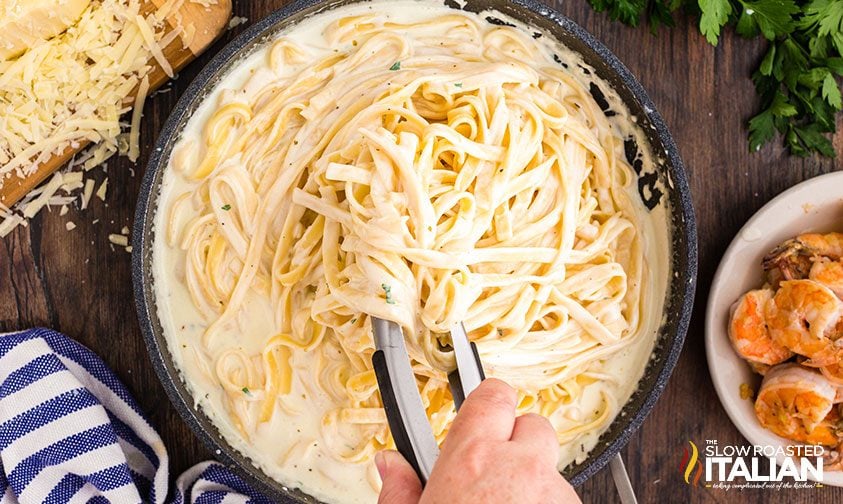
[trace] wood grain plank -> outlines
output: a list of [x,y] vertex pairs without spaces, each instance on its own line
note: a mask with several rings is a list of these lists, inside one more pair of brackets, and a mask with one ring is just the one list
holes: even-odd
[[18,232],[6,237],[0,245],[0,332],[10,331],[23,326],[31,326],[48,325],[52,322],[51,307],[42,284],[43,277],[38,268],[38,258],[33,251],[31,236],[27,233]]

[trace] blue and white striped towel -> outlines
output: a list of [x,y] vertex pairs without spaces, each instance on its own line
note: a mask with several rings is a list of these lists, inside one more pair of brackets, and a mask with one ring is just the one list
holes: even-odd
[[192,467],[178,478],[173,490],[169,491],[168,455],[160,437],[150,425],[127,390],[99,357],[82,345],[54,331],[46,329],[33,330],[0,335],[0,496],[0,504],[27,503],[197,503],[267,503],[272,502],[248,487],[240,478],[217,462],[205,462]]

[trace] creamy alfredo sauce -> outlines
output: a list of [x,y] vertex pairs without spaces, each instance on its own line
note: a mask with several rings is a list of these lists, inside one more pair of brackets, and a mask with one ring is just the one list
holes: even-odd
[[[260,425],[250,440],[245,440],[226,409],[225,396],[213,370],[201,356],[200,341],[207,324],[193,304],[184,280],[185,251],[168,245],[165,236],[168,211],[175,197],[199,185],[169,166],[164,174],[159,206],[155,219],[155,236],[153,248],[154,287],[160,320],[172,355],[195,402],[219,429],[223,437],[234,447],[250,458],[257,467],[286,486],[295,487],[325,502],[352,503],[374,502],[380,485],[373,463],[349,464],[334,459],[320,443],[320,422],[325,412],[333,406],[317,389],[299,381],[295,376],[307,376],[306,369],[313,365],[308,355],[296,351],[291,363],[294,373],[289,412],[278,405],[270,421]],[[631,198],[639,215],[639,230],[649,271],[644,277],[647,281],[642,293],[643,329],[636,342],[603,363],[600,371],[615,378],[603,386],[621,407],[635,390],[651,353],[661,318],[669,264],[666,216],[662,204],[650,213],[645,209],[632,183]],[[265,65],[267,48],[257,50],[237,65],[209,94],[185,127],[172,158],[196,156],[204,125],[213,111],[229,100],[234,90],[253,93],[268,80],[278,78]],[[322,34],[325,27],[339,17],[375,12],[398,22],[417,22],[453,11],[435,2],[379,1],[344,7],[311,18],[283,33],[318,54],[326,54],[334,49],[325,45]],[[267,334],[276,333],[269,299],[252,292],[239,318],[239,329],[218,335],[214,344],[241,349],[248,354],[260,354]],[[553,422],[564,425],[566,419],[579,420],[594,414],[602,403],[596,387],[586,387],[580,400],[556,410]],[[560,468],[583,460],[596,444],[601,431],[585,433],[572,442],[560,447]],[[587,87],[590,76],[580,70],[580,57],[552,42],[552,36],[542,37]],[[635,135],[642,146],[647,144],[627,113],[620,113],[614,122],[620,137]],[[622,112],[626,110],[609,86],[603,83],[602,88],[613,110]],[[182,223],[191,218],[189,206],[183,206],[184,214],[175,218]],[[655,162],[644,152],[645,167]],[[489,14],[506,20],[504,15],[493,12]]]

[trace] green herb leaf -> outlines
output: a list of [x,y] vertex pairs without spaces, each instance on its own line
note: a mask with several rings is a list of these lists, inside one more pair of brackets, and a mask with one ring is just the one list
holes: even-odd
[[830,37],[827,36],[823,37],[818,36],[810,39],[808,42],[809,53],[811,58],[816,59],[822,59],[827,57],[832,48]]
[[793,15],[801,11],[793,0],[739,0],[744,7],[741,18],[745,15],[752,24],[769,40],[774,40],[778,37],[787,35],[793,31],[794,25]]
[[829,71],[823,80],[822,89],[822,96],[833,108],[837,110],[841,109],[841,92],[833,75]]
[[813,99],[811,103],[814,123],[824,132],[834,132],[836,127],[835,120],[835,115],[838,110],[828,104],[826,100],[818,96]]
[[843,28],[843,3],[838,0],[811,0],[803,9],[804,15],[800,23],[802,27],[807,29],[818,28],[817,35],[821,36],[839,34]]
[[222,206],[221,209],[225,211],[229,211],[232,208],[230,204],[226,204]]
[[462,88],[463,87],[463,83],[461,82],[457,82],[459,83],[455,83],[454,86],[458,88]]
[[796,115],[798,112],[795,106],[789,103],[784,95],[780,93],[776,93],[772,103],[769,108],[770,112],[777,117],[790,117]]
[[391,286],[385,283],[384,282],[381,286],[385,293],[385,300],[387,304],[395,304],[395,301],[392,296],[391,290]]
[[732,6],[729,0],[699,0],[699,6],[702,12],[700,20],[700,31],[712,45],[716,46],[718,42],[718,38],[722,27],[727,23],[729,16],[732,12]]
[[391,71],[396,71],[400,69],[401,68],[401,64],[400,61],[396,61],[389,69]]
[[675,22],[671,13],[676,10],[681,4],[681,0],[671,0],[669,1],[655,1],[650,3],[650,7],[648,15],[649,17],[650,30],[653,35],[657,34],[658,28],[661,26],[671,27],[675,26]]
[[817,151],[828,157],[835,157],[835,153],[832,142],[820,131],[816,124],[805,127],[794,126],[794,130],[799,140],[806,150],[806,154],[810,151]]
[[743,9],[737,21],[736,30],[738,34],[745,38],[752,38],[758,35],[758,24],[753,16],[754,12]]
[[750,151],[757,151],[766,143],[774,138],[776,133],[776,129],[774,123],[772,114],[768,109],[752,118],[749,122],[749,147]]
[[600,12],[607,11],[611,19],[620,21],[631,26],[638,26],[639,22],[647,7],[649,0],[589,0],[589,2],[596,11]]
[[839,76],[843,76],[843,58],[838,57],[836,58],[829,58],[825,60],[826,66],[833,72]]
[[773,63],[775,58],[776,52],[776,44],[771,44],[765,56],[760,65],[759,70],[762,75],[769,76],[772,74]]
[[251,395],[251,393],[248,387],[244,387],[241,389],[243,393],[247,395]]

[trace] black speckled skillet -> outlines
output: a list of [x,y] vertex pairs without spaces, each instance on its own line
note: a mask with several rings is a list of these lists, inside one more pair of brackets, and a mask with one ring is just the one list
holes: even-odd
[[[670,276],[663,321],[653,354],[637,389],[595,448],[583,462],[567,468],[563,474],[577,486],[605,466],[641,425],[666,385],[682,348],[692,309],[697,267],[696,229],[690,193],[679,153],[663,121],[643,88],[616,56],[580,26],[535,0],[500,0],[468,1],[464,9],[474,11],[495,10],[549,33],[582,57],[619,95],[644,131],[652,153],[665,161],[649,173],[636,160],[638,147],[632,140],[626,143],[627,157],[636,169],[640,196],[649,209],[664,205],[667,213],[671,252]],[[181,380],[168,349],[158,317],[152,285],[152,256],[153,224],[163,172],[180,132],[208,92],[242,56],[248,54],[280,31],[310,15],[351,3],[356,0],[302,0],[279,10],[251,26],[220,51],[195,79],[182,96],[164,126],[148,165],[137,205],[133,239],[133,282],[139,320],[153,364],[170,398],[184,419],[204,443],[217,453],[217,457],[266,495],[280,502],[316,503],[316,499],[297,490],[287,488],[266,475],[225,441],[205,414],[193,406],[194,402]],[[591,90],[600,105],[607,106],[600,89]],[[458,8],[454,1],[445,1],[447,5]],[[500,19],[490,18],[490,22],[500,23]]]

